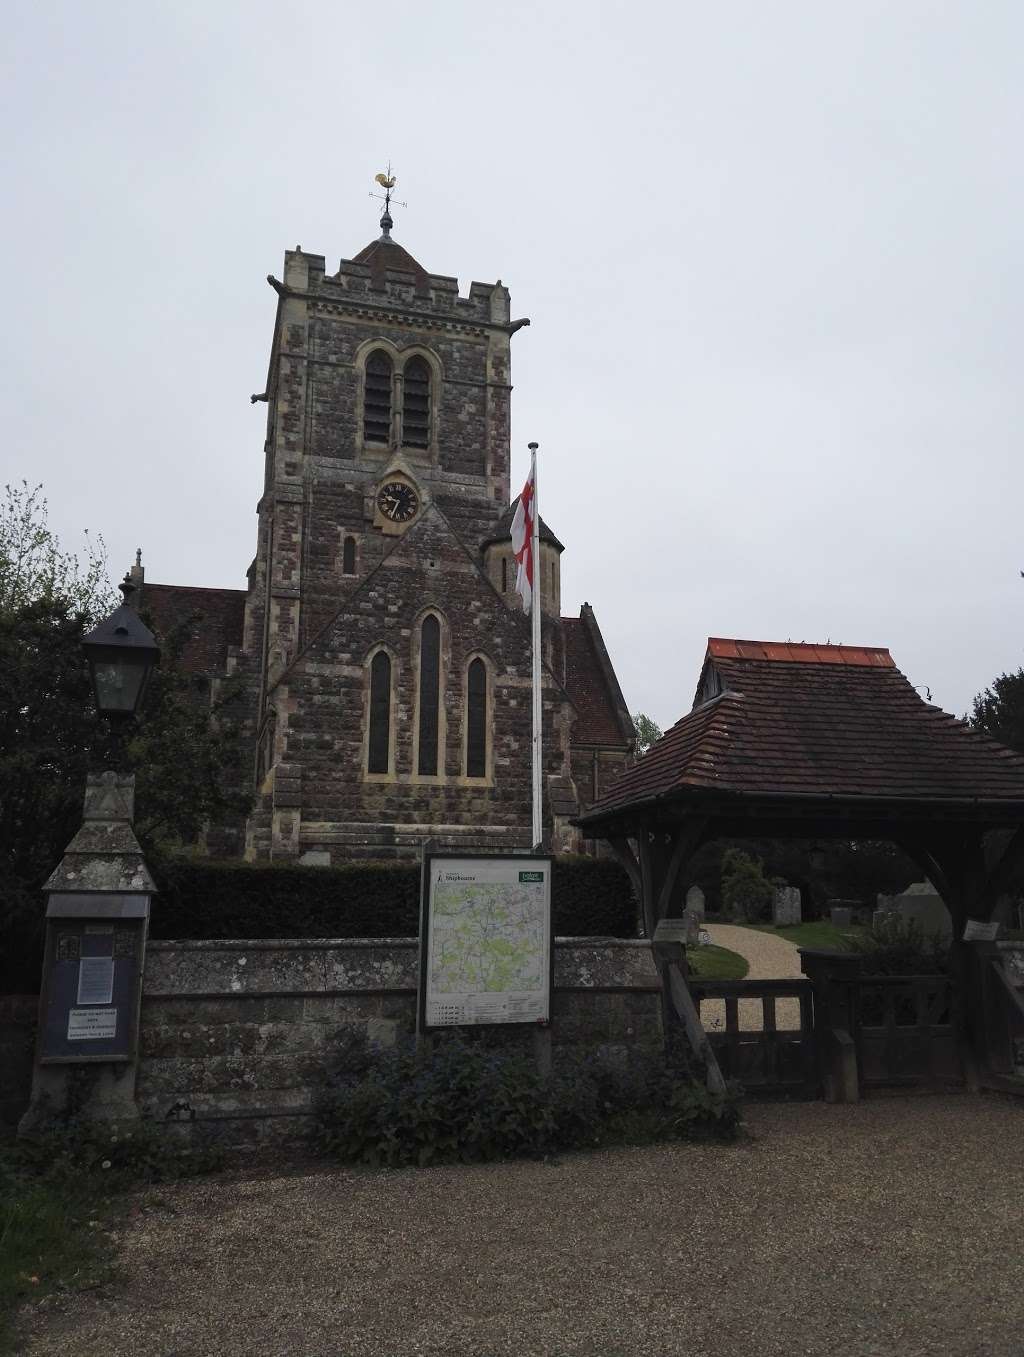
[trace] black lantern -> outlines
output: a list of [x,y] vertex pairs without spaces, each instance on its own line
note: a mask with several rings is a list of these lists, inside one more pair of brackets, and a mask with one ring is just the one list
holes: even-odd
[[135,587],[126,576],[119,587],[124,598],[124,603],[82,639],[82,645],[87,657],[98,711],[104,715],[128,717],[137,711],[151,671],[160,654],[153,634],[143,624],[129,601]]

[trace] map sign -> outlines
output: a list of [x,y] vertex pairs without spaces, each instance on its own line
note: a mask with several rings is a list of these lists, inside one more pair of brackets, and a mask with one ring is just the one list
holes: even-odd
[[551,963],[550,858],[517,856],[458,857],[430,856],[427,861],[421,949],[421,999],[424,1028],[466,1025],[548,1022],[550,1015]]

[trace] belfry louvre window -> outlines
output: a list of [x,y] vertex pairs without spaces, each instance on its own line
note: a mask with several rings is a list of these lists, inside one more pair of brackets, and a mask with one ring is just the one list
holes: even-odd
[[406,445],[419,448],[428,448],[430,439],[430,367],[423,357],[413,356],[405,366],[403,372],[403,384],[404,388],[402,441]]
[[485,777],[487,773],[487,675],[484,660],[477,658],[470,663],[467,676],[467,705],[466,710],[467,732],[466,773],[468,777]]
[[367,769],[369,773],[389,773],[390,737],[391,676],[391,660],[385,651],[378,651],[371,662],[370,679],[370,695]]
[[438,771],[438,726],[440,687],[440,624],[434,616],[427,616],[422,623],[420,641],[419,690],[418,772],[422,776],[436,776]]
[[388,443],[390,439],[392,407],[392,363],[390,358],[383,350],[375,350],[367,359],[365,373],[364,414],[364,438],[370,442]]

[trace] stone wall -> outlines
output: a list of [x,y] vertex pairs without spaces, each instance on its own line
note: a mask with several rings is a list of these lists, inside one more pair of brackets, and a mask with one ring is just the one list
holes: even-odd
[[[312,1129],[312,1105],[331,1065],[332,1041],[343,1028],[358,1026],[383,1043],[415,1028],[418,943],[413,939],[384,940],[150,942],[147,954],[142,1012],[141,1053],[137,1088],[141,1111],[161,1124],[170,1120],[232,1146],[260,1146],[299,1141]],[[660,991],[648,944],[636,940],[560,939],[556,942],[552,1035],[554,1044],[625,1047],[661,1040]]]

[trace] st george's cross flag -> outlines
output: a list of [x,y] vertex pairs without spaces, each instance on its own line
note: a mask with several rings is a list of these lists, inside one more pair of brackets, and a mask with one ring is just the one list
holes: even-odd
[[515,588],[522,598],[524,612],[530,613],[535,575],[533,552],[533,534],[535,503],[535,461],[531,461],[530,473],[519,499],[511,529],[511,537],[517,568]]

